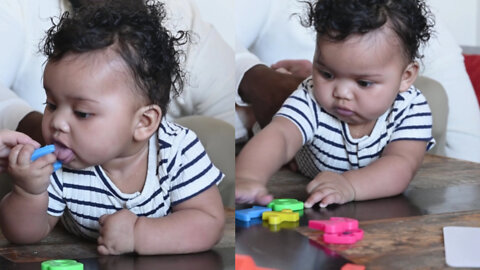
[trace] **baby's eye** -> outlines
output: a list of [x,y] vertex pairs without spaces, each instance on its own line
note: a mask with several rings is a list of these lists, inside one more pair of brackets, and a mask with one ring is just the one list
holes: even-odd
[[84,119],[86,119],[90,117],[92,115],[89,113],[82,112],[78,111],[75,111],[75,113],[77,116],[78,117]]
[[363,80],[359,80],[358,82],[357,80],[358,85],[363,88],[365,88],[373,85],[374,83],[370,81]]
[[331,72],[324,71],[320,71],[321,76],[328,80],[332,79],[334,78],[333,74],[329,73]]
[[52,103],[47,101],[47,102],[44,103],[45,106],[47,110],[52,111],[54,111],[56,109],[56,105],[55,105]]

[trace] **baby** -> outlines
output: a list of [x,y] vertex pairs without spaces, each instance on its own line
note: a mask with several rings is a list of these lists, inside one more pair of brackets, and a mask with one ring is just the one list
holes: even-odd
[[271,123],[250,140],[236,159],[236,202],[266,204],[273,199],[265,187],[272,174],[295,156],[301,172],[313,180],[306,186],[309,194],[304,207],[311,207],[318,202],[321,208],[334,203],[341,204],[356,200],[365,200],[396,195],[404,191],[420,166],[426,151],[434,145],[432,134],[432,116],[426,100],[422,93],[412,85],[417,76],[419,66],[416,61],[419,57],[418,49],[421,43],[429,40],[432,24],[426,4],[420,0],[319,0],[313,5],[309,5],[309,14],[304,23],[315,28],[317,35],[315,54],[313,60],[313,72],[286,101]]
[[[44,86],[47,97],[42,126],[43,137],[48,144],[55,144],[55,152],[31,162],[30,158],[35,147],[31,144],[20,144],[12,148],[9,157],[9,172],[14,180],[13,190],[0,203],[1,228],[6,238],[15,243],[34,243],[48,236],[61,216],[67,230],[80,236],[97,240],[99,254],[118,254],[132,252],[143,254],[188,253],[210,249],[222,236],[224,223],[224,211],[217,185],[224,175],[212,164],[199,140],[192,131],[164,119],[172,88],[177,94],[183,85],[183,73],[179,64],[181,52],[176,49],[187,41],[189,33],[179,32],[175,37],[163,27],[165,16],[163,3],[123,0],[119,1],[99,1],[71,13],[64,13],[58,24],[49,29],[43,50],[48,58],[44,74]],[[55,160],[61,161],[65,166],[52,174]]]

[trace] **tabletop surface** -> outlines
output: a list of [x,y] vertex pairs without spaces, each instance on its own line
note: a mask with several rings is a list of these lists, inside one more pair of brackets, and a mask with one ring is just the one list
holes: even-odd
[[[431,155],[427,155],[421,168],[404,193],[398,196],[388,198],[330,206],[324,209],[316,208],[305,210],[297,226],[282,228],[273,228],[266,224],[248,224],[236,223],[236,253],[251,255],[258,266],[282,269],[338,269],[347,262],[364,265],[369,269],[449,269],[445,263],[442,228],[446,226],[467,226],[480,227],[480,164]],[[353,245],[328,245],[319,238],[321,232],[308,228],[308,219],[328,219],[335,216],[359,219],[359,227],[364,230],[364,238]],[[276,198],[295,198],[304,202],[307,197],[305,189],[308,179],[296,173],[283,169],[272,178],[268,187]],[[238,205],[237,209],[251,207],[247,205]]]
[[226,223],[223,236],[219,243],[210,251],[192,254],[176,255],[139,256],[131,254],[116,256],[99,256],[96,250],[96,244],[76,237],[68,233],[60,226],[55,227],[50,235],[37,244],[29,245],[16,245],[10,244],[0,233],[0,269],[4,270],[11,269],[30,269],[39,270],[42,261],[54,259],[74,259],[84,264],[84,270],[91,270],[99,269],[106,270],[137,270],[168,269],[234,269],[235,266],[234,257],[235,248],[234,209],[225,209]]

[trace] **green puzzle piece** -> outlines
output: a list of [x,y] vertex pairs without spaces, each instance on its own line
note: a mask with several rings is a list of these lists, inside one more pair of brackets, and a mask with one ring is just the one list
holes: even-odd
[[45,261],[41,263],[41,270],[82,270],[84,269],[83,264],[78,262],[74,260],[66,259],[61,259],[59,260],[51,260]]
[[267,206],[275,211],[281,211],[284,209],[290,209],[293,211],[303,210],[304,208],[304,203],[295,199],[289,199],[286,198],[282,199],[275,199],[270,202]]

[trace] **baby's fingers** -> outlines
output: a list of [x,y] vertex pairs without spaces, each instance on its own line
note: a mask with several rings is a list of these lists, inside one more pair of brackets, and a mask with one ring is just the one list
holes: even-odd
[[338,192],[334,192],[324,197],[322,201],[320,202],[319,206],[322,208],[324,208],[331,204],[342,204],[343,202],[341,198],[341,196]]
[[322,202],[320,205],[322,208],[327,206],[328,204],[325,205],[323,201],[324,199],[332,194],[336,193],[337,192],[333,189],[329,188],[322,188],[324,189],[319,189],[315,191],[312,193],[311,194],[304,204],[305,207],[307,208],[311,208],[315,203]]
[[101,255],[109,255],[110,253],[108,248],[104,245],[98,245],[97,248],[97,252]]
[[307,193],[312,193],[317,189],[323,184],[323,182],[317,179],[314,179],[307,184],[306,189]]
[[9,163],[12,164],[16,164],[21,166],[23,165],[27,165],[31,163],[30,158],[35,148],[31,145],[17,145],[11,149],[9,156]]
[[253,196],[249,193],[248,192],[236,189],[235,194],[235,199],[236,203],[241,203],[239,204],[248,203],[252,203],[254,200],[254,196]]
[[269,195],[266,190],[257,190],[253,192],[244,190],[236,190],[235,195],[236,203],[240,203],[241,204],[246,203],[250,204],[257,203],[261,205],[265,205],[269,203],[269,202],[273,200],[273,197],[270,193]]
[[257,196],[255,198],[255,203],[262,205],[266,205],[272,201],[273,200],[273,196],[270,194],[257,194]]

